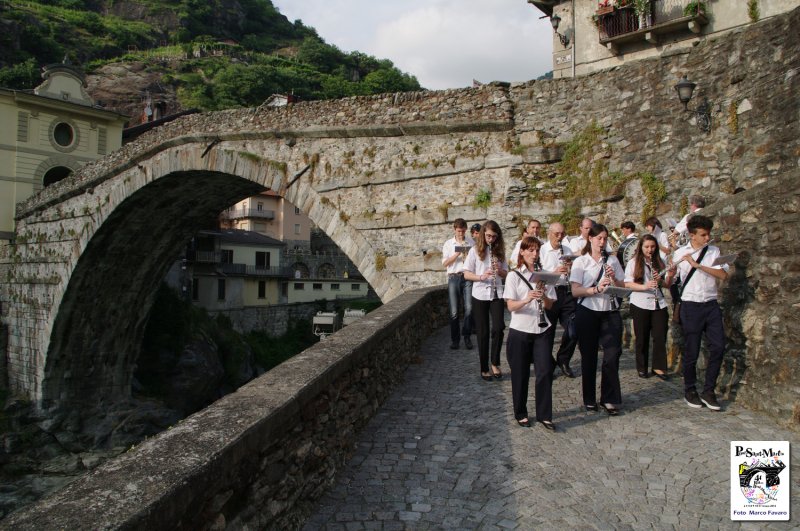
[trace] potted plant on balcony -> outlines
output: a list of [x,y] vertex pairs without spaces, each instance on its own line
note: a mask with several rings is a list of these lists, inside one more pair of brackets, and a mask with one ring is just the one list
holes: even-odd
[[701,0],[692,0],[684,7],[683,12],[684,16],[694,16],[705,15],[707,7],[705,2]]
[[637,15],[638,16],[639,26],[640,29],[648,27],[652,25],[652,19],[651,0],[634,0],[634,8]]
[[599,16],[609,14],[613,12],[615,5],[614,0],[600,0],[598,3],[596,13]]

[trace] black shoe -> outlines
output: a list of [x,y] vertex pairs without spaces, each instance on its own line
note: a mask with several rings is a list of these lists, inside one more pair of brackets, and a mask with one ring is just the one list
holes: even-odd
[[555,431],[555,426],[553,422],[545,420],[541,420],[543,421],[539,421],[545,428],[551,431]]
[[589,412],[597,412],[598,410],[598,405],[596,404],[588,404],[584,405],[586,411]]
[[654,371],[653,376],[654,376],[663,381],[669,381],[670,379],[669,375],[666,373],[655,373]]
[[720,411],[721,407],[716,398],[714,391],[703,392],[699,397],[700,401],[708,408],[714,411]]
[[641,378],[649,378],[650,375],[646,372],[640,371],[638,371],[638,376]]
[[575,375],[567,363],[558,363],[559,367],[564,375],[570,378],[575,378]]
[[493,379],[492,375],[489,373],[483,373],[482,372],[481,377],[484,381],[492,381]]
[[473,345],[469,336],[465,336],[464,338],[464,342],[465,348],[470,350],[473,349]]
[[459,344],[456,342],[452,342],[450,346],[450,349],[454,350],[459,349]]
[[609,405],[610,404],[599,403],[598,405],[606,411],[609,416],[617,416],[619,415],[619,411],[618,409],[614,407]]
[[492,371],[492,374],[494,378],[499,380],[502,379],[503,375],[501,369],[500,371],[499,367],[493,366],[493,368],[497,368],[497,372]]
[[518,425],[522,427],[528,428],[531,427],[531,423],[530,422],[528,418],[521,420],[517,420]]
[[700,401],[699,394],[693,389],[685,392],[685,400],[688,406],[692,408],[702,408],[704,404]]

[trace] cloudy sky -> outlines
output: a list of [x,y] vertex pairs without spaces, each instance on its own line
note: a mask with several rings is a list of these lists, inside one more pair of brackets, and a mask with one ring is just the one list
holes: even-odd
[[469,87],[474,79],[485,83],[493,80],[522,81],[533,79],[552,69],[552,30],[547,19],[540,20],[541,13],[525,0],[272,0],[274,5],[291,21],[301,19],[303,23],[314,28],[324,40],[346,52],[357,50],[382,59],[389,59],[402,71],[415,75],[423,87],[430,89]]

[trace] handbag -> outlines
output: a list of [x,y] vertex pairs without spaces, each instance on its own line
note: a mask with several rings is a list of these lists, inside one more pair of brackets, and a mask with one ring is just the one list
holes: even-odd
[[[673,303],[673,307],[672,322],[675,324],[681,324],[680,316],[681,298],[683,291],[697,269],[693,268],[689,273],[686,278],[676,290],[677,296]],[[708,249],[708,245],[707,245],[701,252],[697,260],[698,265],[701,263]],[[670,292],[674,295],[675,295],[675,292]]]

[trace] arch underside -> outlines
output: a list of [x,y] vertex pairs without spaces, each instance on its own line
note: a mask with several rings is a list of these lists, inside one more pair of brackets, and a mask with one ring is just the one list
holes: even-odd
[[204,171],[173,172],[152,182],[123,201],[110,215],[89,241],[71,276],[54,322],[47,355],[42,388],[42,405],[89,402],[96,406],[106,399],[113,400],[129,396],[132,377],[148,315],[159,284],[188,241],[198,229],[213,226],[219,213],[232,203],[265,190],[262,185],[230,174]]

